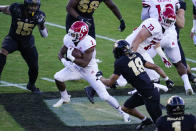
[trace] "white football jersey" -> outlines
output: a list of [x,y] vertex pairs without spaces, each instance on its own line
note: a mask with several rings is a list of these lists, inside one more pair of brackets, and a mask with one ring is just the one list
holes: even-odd
[[140,44],[137,50],[137,52],[142,53],[150,48],[152,48],[150,47],[155,45],[153,44],[160,42],[162,38],[163,34],[162,32],[162,28],[158,20],[154,18],[149,18],[147,19],[141,23],[141,24],[137,29],[133,31],[131,35],[130,35],[125,39],[131,46],[132,44],[132,43],[136,36],[143,27],[147,27],[146,28],[152,35]]
[[[90,48],[94,47],[96,46],[96,42],[95,39],[88,35],[83,38],[77,45],[77,46],[75,45],[71,38],[67,33],[64,37],[63,41],[65,46],[68,48],[70,47],[75,48],[76,48],[82,52],[83,53]],[[96,62],[96,51],[94,50],[92,58],[89,64],[87,65],[89,66],[93,66]]]
[[161,10],[162,12],[166,7],[170,7],[176,11],[176,7],[178,6],[179,2],[179,0],[142,0],[143,7],[144,6],[150,7],[149,8],[149,14],[150,18],[155,18],[159,19],[160,17]]

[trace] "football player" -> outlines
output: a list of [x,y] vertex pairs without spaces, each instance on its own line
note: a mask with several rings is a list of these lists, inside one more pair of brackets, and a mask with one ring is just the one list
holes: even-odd
[[[129,114],[134,116],[142,120],[141,124],[137,126],[137,129],[141,129],[145,127],[147,125],[151,124],[157,120],[162,114],[162,112],[160,106],[160,95],[158,89],[154,87],[154,85],[151,81],[144,68],[144,67],[155,70],[158,73],[165,79],[167,77],[163,70],[158,66],[149,62],[146,61],[139,53],[131,51],[129,43],[124,40],[119,40],[114,44],[114,48],[113,51],[115,59],[114,68],[114,72],[109,79],[104,78],[101,73],[98,72],[96,75],[98,80],[99,80],[105,84],[106,86],[110,86],[114,84],[118,78],[122,75],[127,81],[130,84],[135,88],[137,89],[137,93],[133,94],[133,96],[127,99],[122,108],[122,110]],[[152,119],[152,121],[149,117],[148,119],[135,108],[142,105],[145,105],[148,112]]]
[[36,88],[35,84],[38,74],[38,53],[35,44],[34,36],[32,34],[33,30],[37,24],[42,37],[47,37],[48,33],[45,24],[45,14],[44,12],[40,10],[40,4],[41,6],[40,0],[24,0],[24,4],[14,3],[8,6],[6,6],[0,5],[0,11],[1,11],[5,14],[11,15],[12,19],[12,21],[8,35],[5,37],[2,43],[2,47],[0,50],[0,77],[3,70],[3,68],[6,63],[6,61],[7,55],[17,50],[20,51],[21,54],[27,64],[29,68],[28,74],[29,76],[29,81],[27,85],[27,89],[31,90],[34,93],[40,93],[39,88]]
[[119,20],[120,22],[119,30],[122,32],[125,28],[125,23],[120,12],[118,8],[112,0],[69,0],[69,1],[66,7],[67,12],[66,23],[66,29],[67,33],[72,24],[76,21],[82,21],[88,24],[89,28],[89,35],[95,39],[96,38],[95,33],[95,28],[93,15],[94,11],[98,8],[102,1],[103,2],[107,5],[107,6]]
[[162,116],[157,120],[156,125],[156,131],[196,131],[196,117],[194,115],[190,114],[186,114],[184,113],[185,109],[185,105],[184,101],[181,97],[177,96],[173,96],[169,98],[166,106],[167,114],[168,115]]
[[[96,81],[96,73],[98,70],[98,66],[96,62],[95,55],[96,55],[95,50],[96,43],[95,39],[88,35],[88,26],[85,22],[77,21],[73,23],[68,32],[69,33],[64,36],[64,44],[60,51],[58,55],[59,59],[63,64],[65,67],[54,75],[54,77],[57,87],[60,91],[61,97],[59,101],[52,106],[55,107],[60,107],[63,103],[67,103],[70,102],[70,95],[68,95],[66,88],[65,81],[83,79],[87,81],[97,93],[101,99],[107,102],[113,107],[118,110],[119,114],[123,117],[125,122],[129,122],[130,120],[129,115],[125,113],[121,110],[121,107],[116,99],[109,94],[106,89],[104,84],[100,81]],[[73,57],[72,53],[74,49],[75,48],[81,51],[82,55],[83,56],[79,58]],[[65,53],[68,60],[67,61],[64,57]]]
[[[177,35],[175,27],[175,25],[172,25],[169,29],[168,28],[164,34],[163,38],[160,43],[162,48],[164,48],[164,50],[166,54],[169,58],[170,60],[176,68],[178,73],[181,77],[182,81],[183,79],[185,91],[187,95],[191,95],[194,94],[187,74],[187,69],[182,62],[182,56],[181,58],[182,52],[181,54],[180,49],[178,43]],[[180,5],[178,0],[167,1],[151,0],[143,0],[142,2],[143,6],[142,15],[142,19],[151,18],[155,18],[159,20],[161,20],[161,11],[165,9],[166,8],[171,8],[177,13],[176,18],[176,22],[179,27],[182,27],[184,24],[184,16],[181,14],[183,14],[182,9],[179,9]]]

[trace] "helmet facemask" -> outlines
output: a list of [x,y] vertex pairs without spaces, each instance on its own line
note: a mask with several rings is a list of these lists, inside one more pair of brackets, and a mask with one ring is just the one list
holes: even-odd
[[165,9],[161,14],[161,18],[160,22],[163,28],[166,29],[170,28],[171,27],[175,24],[176,20],[176,15],[173,9],[171,8],[165,8]]
[[40,0],[25,0],[24,3],[26,9],[28,14],[32,16],[34,16],[35,12],[39,10],[40,6]]

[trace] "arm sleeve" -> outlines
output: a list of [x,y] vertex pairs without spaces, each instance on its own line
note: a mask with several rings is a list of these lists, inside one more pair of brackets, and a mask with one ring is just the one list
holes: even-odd
[[121,69],[120,69],[118,60],[117,60],[114,65],[114,74],[115,74],[120,76],[121,74]]

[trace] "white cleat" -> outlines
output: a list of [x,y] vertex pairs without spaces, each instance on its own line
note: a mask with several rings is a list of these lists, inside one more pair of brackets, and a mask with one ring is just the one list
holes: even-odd
[[125,113],[122,114],[124,121],[125,122],[131,122],[131,118],[130,118],[129,114]]
[[55,107],[59,107],[63,105],[61,104],[65,104],[70,102],[70,99],[71,95],[69,95],[65,98],[60,97],[62,98],[52,106]]
[[186,95],[193,95],[194,93],[192,89],[187,89],[186,91]]

